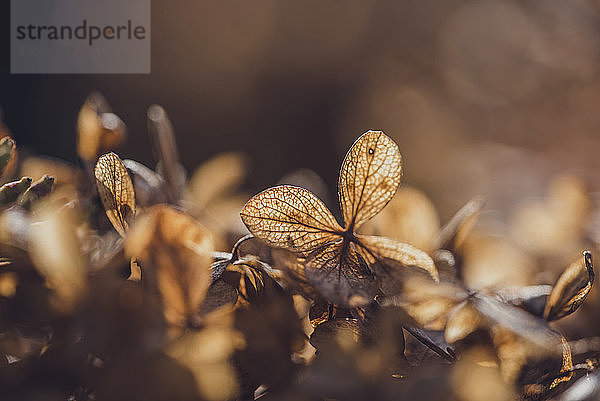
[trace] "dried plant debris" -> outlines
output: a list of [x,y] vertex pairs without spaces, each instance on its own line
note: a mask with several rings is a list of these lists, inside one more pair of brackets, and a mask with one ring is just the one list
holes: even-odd
[[392,276],[404,268],[415,267],[423,269],[437,280],[437,271],[430,257],[424,252],[408,244],[398,242],[388,238],[360,235],[355,232],[361,225],[381,211],[397,191],[402,174],[401,157],[398,147],[392,140],[380,131],[369,131],[361,136],[350,149],[343,162],[340,172],[338,189],[339,201],[345,224],[343,229],[320,199],[307,190],[298,187],[283,185],[268,189],[250,199],[241,212],[242,219],[253,235],[263,240],[272,247],[286,249],[304,257],[305,275],[309,282],[319,290],[324,297],[337,304],[356,306],[370,302],[378,292],[378,281],[385,280],[384,275]]
[[[594,400],[599,394],[600,339],[596,321],[600,299],[594,291],[593,241],[586,237],[586,216],[594,213],[590,195],[581,180],[566,176],[551,182],[548,198],[518,212],[502,230],[490,230],[482,197],[465,195],[466,204],[446,222],[440,221],[437,205],[416,187],[399,188],[403,161],[396,143],[381,131],[368,131],[356,140],[343,160],[337,185],[341,224],[326,205],[329,194],[325,183],[308,169],[289,174],[278,185],[250,198],[239,187],[250,169],[247,155],[228,151],[201,162],[188,182],[179,160],[174,129],[163,108],[151,105],[147,115],[150,141],[159,164],[156,170],[109,152],[125,140],[125,124],[112,113],[99,93],[87,99],[78,116],[78,151],[83,168],[35,155],[17,159],[17,146],[10,137],[0,140],[0,168],[4,173],[0,194],[0,391],[2,400],[211,400],[390,400],[409,399],[478,401],[503,400]],[[537,222],[551,229],[549,237],[532,238]],[[573,260],[574,250],[584,254],[564,270],[564,261]]]

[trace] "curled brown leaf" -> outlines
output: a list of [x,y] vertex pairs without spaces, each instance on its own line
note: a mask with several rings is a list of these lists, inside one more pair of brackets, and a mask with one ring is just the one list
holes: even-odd
[[558,279],[547,301],[544,311],[544,316],[546,320],[551,321],[559,319],[574,312],[582,305],[590,291],[593,284],[595,274],[594,273],[591,253],[586,251],[583,256],[569,266],[561,275]]

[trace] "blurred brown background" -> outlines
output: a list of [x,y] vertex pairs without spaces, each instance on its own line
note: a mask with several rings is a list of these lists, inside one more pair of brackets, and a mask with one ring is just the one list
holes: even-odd
[[252,1],[197,2],[181,1],[152,1],[152,75],[10,75],[8,58],[9,20],[8,1],[0,5],[3,56],[0,68],[0,106],[4,111],[4,120],[22,147],[75,162],[75,124],[78,110],[88,93],[95,89],[104,94],[112,108],[129,126],[129,138],[120,155],[154,165],[147,137],[145,115],[148,105],[158,103],[165,107],[175,127],[183,164],[190,170],[214,154],[228,150],[241,150],[249,154],[253,167],[245,186],[253,193],[275,183],[280,177],[299,166],[314,169],[326,180],[333,194],[342,157],[354,139],[368,129],[381,129],[398,141],[405,163],[405,182],[422,188],[433,198],[444,219],[474,194],[489,194],[491,207],[502,211],[523,198],[542,195],[550,177],[558,172],[573,172],[587,179],[593,189],[599,188],[600,107],[600,3],[591,0],[487,1],[429,0],[367,1]]

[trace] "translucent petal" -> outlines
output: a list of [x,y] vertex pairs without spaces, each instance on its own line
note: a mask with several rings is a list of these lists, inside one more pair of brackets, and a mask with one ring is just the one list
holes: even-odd
[[297,252],[309,252],[328,242],[340,238],[339,233],[342,229],[324,204],[314,195],[305,189],[292,186],[284,185],[268,189],[256,195],[248,201],[240,213],[242,220],[255,237],[262,238],[268,245],[278,248],[283,248]]
[[352,231],[357,229],[360,225],[378,213],[392,198],[396,192],[400,183],[402,174],[401,155],[396,143],[380,131],[368,131],[359,138],[345,156],[340,172],[338,190],[340,206],[346,226]]
[[124,236],[130,225],[135,212],[135,194],[133,184],[123,164],[116,154],[111,152],[100,157],[95,168],[95,176],[99,195],[106,211],[108,217],[114,227],[120,235]]

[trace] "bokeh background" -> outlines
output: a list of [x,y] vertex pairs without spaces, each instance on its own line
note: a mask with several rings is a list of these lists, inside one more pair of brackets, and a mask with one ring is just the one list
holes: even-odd
[[381,129],[397,140],[405,160],[405,182],[423,189],[433,200],[444,220],[474,194],[488,195],[490,208],[502,212],[521,200],[542,195],[551,177],[560,172],[572,172],[584,178],[593,190],[599,188],[600,146],[600,2],[590,0],[461,1],[457,0],[339,1],[152,1],[152,73],[148,75],[9,75],[9,1],[0,5],[1,46],[0,79],[0,102],[5,122],[22,148],[76,162],[76,119],[79,108],[90,91],[99,90],[128,127],[128,139],[120,154],[154,166],[146,125],[146,108],[153,103],[161,104],[168,113],[176,131],[183,164],[189,171],[218,152],[239,150],[248,154],[252,168],[244,187],[253,193],[271,185],[295,168],[309,167],[323,177],[333,196],[340,162],[353,140],[368,129]]

